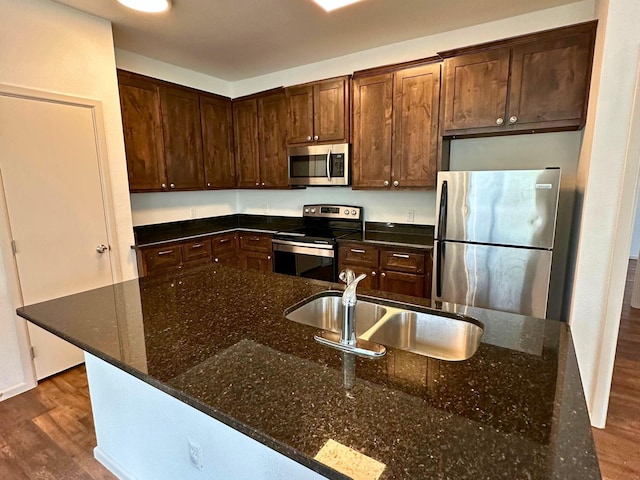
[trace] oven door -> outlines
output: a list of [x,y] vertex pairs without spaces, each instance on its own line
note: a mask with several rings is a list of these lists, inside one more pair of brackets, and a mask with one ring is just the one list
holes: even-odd
[[330,245],[325,245],[319,246],[308,243],[273,239],[274,272],[290,275],[333,282],[337,281],[337,261],[334,246]]

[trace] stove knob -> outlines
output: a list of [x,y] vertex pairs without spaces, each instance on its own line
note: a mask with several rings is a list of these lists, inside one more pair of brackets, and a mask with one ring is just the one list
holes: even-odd
[[351,211],[351,214],[355,216],[357,213],[355,209]]
[[345,215],[349,215],[349,213],[350,213],[348,209],[345,209],[344,212]]
[[304,211],[304,213],[309,213],[309,208],[305,208]]
[[312,208],[311,211],[312,214],[315,214],[316,213],[316,209],[314,208]]

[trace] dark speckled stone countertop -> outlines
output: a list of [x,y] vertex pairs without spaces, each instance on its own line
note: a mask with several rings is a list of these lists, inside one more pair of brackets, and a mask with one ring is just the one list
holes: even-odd
[[[600,474],[571,337],[567,324],[447,304],[442,309],[472,315],[484,324],[485,331],[478,351],[468,360],[455,362],[438,360],[392,348],[379,360],[355,358],[355,384],[347,391],[343,386],[343,354],[313,341],[317,329],[289,321],[282,316],[285,309],[307,297],[338,286],[297,277],[256,273],[211,264],[175,274],[131,281],[25,307],[18,314],[100,358],[333,480],[346,478],[313,458],[330,438],[387,465],[380,479],[598,479]],[[403,297],[407,301],[426,304],[424,299]],[[378,292],[361,292],[393,298],[399,297]]]

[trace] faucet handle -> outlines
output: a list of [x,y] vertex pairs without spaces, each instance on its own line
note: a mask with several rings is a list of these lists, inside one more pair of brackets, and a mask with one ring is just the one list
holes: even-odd
[[339,275],[339,279],[344,282],[347,286],[351,284],[355,279],[356,277],[355,272],[351,269],[349,268],[345,268],[347,269],[342,270]]

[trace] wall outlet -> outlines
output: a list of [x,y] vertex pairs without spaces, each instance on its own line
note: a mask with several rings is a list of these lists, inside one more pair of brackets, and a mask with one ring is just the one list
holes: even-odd
[[190,214],[192,219],[196,218],[197,214],[196,209],[196,207],[191,207],[190,210]]
[[198,469],[203,469],[202,460],[202,450],[200,445],[196,442],[189,438],[187,440],[189,451],[189,458],[191,465]]
[[407,213],[407,222],[414,222],[415,216],[415,210],[413,209],[409,209]]

